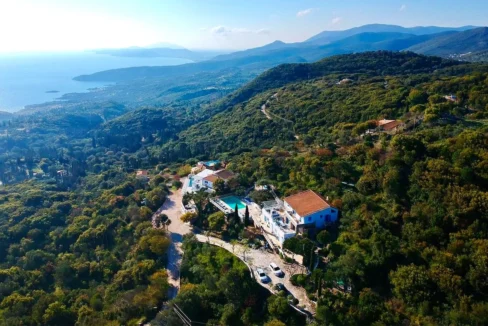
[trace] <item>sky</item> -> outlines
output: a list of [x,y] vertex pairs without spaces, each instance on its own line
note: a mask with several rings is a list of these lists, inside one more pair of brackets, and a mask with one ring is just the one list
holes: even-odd
[[73,51],[104,48],[117,48],[133,46],[144,46],[161,42],[176,44],[192,49],[212,49],[235,50],[260,46],[279,40],[286,42],[300,42],[324,30],[341,30],[372,23],[394,24],[408,27],[432,25],[441,26],[488,25],[488,1],[483,0],[289,0],[100,0],[0,0],[0,52],[47,51]]

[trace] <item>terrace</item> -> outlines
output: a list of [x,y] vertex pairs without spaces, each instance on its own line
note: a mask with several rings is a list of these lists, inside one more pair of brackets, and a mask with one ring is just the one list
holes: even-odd
[[234,210],[228,207],[226,203],[221,200],[221,199],[217,197],[215,198],[210,198],[210,201],[214,206],[225,214],[227,215],[233,213],[234,211]]
[[292,224],[289,223],[289,218],[281,205],[274,201],[269,201],[263,203],[261,218],[269,231],[272,234],[276,237],[281,246],[285,240],[292,237],[296,235],[296,232]]
[[210,198],[210,201],[214,206],[227,215],[233,213],[234,213],[236,205],[237,205],[238,212],[239,216],[243,219],[245,214],[246,204],[239,199],[238,197],[234,196],[227,196],[223,197],[220,197]]

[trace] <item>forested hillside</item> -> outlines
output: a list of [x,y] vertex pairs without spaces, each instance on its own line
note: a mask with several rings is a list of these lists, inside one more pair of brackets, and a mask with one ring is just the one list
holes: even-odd
[[480,52],[488,50],[488,27],[478,28],[458,33],[449,34],[412,46],[409,50],[419,53],[434,55],[445,56],[459,54],[464,54]]
[[[168,157],[173,160],[181,153],[183,159],[205,154],[212,156],[226,152],[237,153],[258,148],[270,148],[277,145],[293,145],[297,137],[307,145],[314,143],[318,145],[336,141],[340,135],[344,133],[343,142],[354,133],[354,137],[359,135],[352,124],[380,118],[400,118],[409,112],[409,97],[411,92],[421,92],[425,102],[421,108],[409,115],[421,114],[424,110],[441,113],[436,107],[443,106],[446,113],[457,106],[441,98],[444,95],[459,92],[469,92],[475,83],[466,85],[465,79],[458,77],[478,71],[487,71],[487,66],[462,65],[458,62],[432,57],[421,56],[411,53],[373,52],[351,55],[332,57],[313,64],[285,65],[270,70],[222,101],[221,105],[228,107],[234,103],[238,104],[208,120],[192,127],[180,134],[177,142],[166,144],[161,153],[161,159]],[[472,94],[463,95],[470,98],[473,105],[484,97],[473,87]],[[272,118],[270,121],[261,110],[264,103]],[[426,101],[429,91],[433,93],[432,103]],[[350,80],[343,84],[337,84],[344,79]],[[482,111],[478,115],[484,116],[486,112]],[[184,146],[187,150],[179,150]]]
[[[166,296],[168,285],[164,265],[170,240],[164,231],[151,229],[150,217],[166,198],[170,186],[178,187],[177,174],[181,166],[205,159],[228,160],[228,168],[239,174],[238,180],[247,186],[254,183],[274,185],[279,196],[310,188],[329,198],[341,212],[338,226],[327,230],[327,238],[320,240],[320,266],[309,276],[301,275],[297,282],[317,304],[316,325],[488,325],[487,283],[488,239],[488,66],[413,54],[382,51],[332,57],[312,64],[279,65],[220,101],[141,108],[126,114],[126,108],[113,103],[79,110],[40,112],[0,125],[0,176],[11,183],[0,187],[0,325],[133,325],[154,318]],[[245,325],[300,325],[304,322],[291,313],[284,297],[266,295],[247,275],[245,266],[227,252],[191,240],[186,238],[182,291],[175,301],[196,319],[214,324]],[[390,133],[376,129],[378,119],[397,119],[402,127]],[[169,311],[156,315],[157,324],[177,325],[178,321]],[[135,169],[148,169],[151,181],[136,178]],[[350,287],[350,291],[336,291],[338,281]],[[35,172],[35,180],[24,180]]]
[[[33,181],[0,189],[0,325],[83,325],[106,324],[113,320],[125,324],[132,320],[156,314],[152,307],[159,305],[166,297],[168,288],[167,274],[165,268],[165,253],[170,244],[170,240],[163,230],[154,230],[149,220],[153,210],[158,208],[164,202],[167,191],[163,183],[149,186],[129,175],[113,171],[83,178],[83,184],[74,191],[69,191],[57,183]],[[148,198],[146,207],[140,204],[143,198]]]
[[[237,171],[243,179],[274,184],[283,195],[306,189],[313,189],[332,198],[342,211],[339,230],[323,253],[331,262],[323,273],[328,290],[339,278],[352,287],[351,295],[319,290],[318,322],[334,325],[389,325],[409,322],[423,324],[485,324],[487,313],[485,277],[486,272],[488,212],[488,128],[485,121],[488,116],[488,75],[485,66],[472,65],[441,69],[429,74],[427,69],[402,75],[401,68],[409,65],[399,65],[388,68],[399,70],[397,75],[378,72],[331,74],[267,90],[180,134],[179,141],[154,149],[162,160],[214,157],[231,160],[231,168]],[[406,128],[397,134],[377,133],[364,135],[365,130],[376,127],[375,119],[402,119]],[[309,281],[310,295],[318,295],[315,275]],[[386,54],[369,54],[371,60],[383,58]],[[451,94],[458,96],[455,102],[444,97]],[[265,103],[270,120],[261,110]],[[341,84],[336,83],[346,77],[351,80]],[[278,72],[269,71],[263,78]],[[353,61],[354,56],[341,57]]]

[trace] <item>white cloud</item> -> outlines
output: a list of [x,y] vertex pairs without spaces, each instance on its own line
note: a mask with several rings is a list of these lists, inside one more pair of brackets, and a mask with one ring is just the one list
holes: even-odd
[[406,4],[402,4],[402,5],[399,10],[400,11],[405,11],[407,9],[407,5]]
[[313,8],[307,8],[309,9],[302,10],[297,12],[296,16],[300,18],[301,17],[303,17],[310,14],[314,11],[316,10]]
[[342,17],[336,17],[332,19],[330,25],[335,25],[341,22],[342,21]]
[[267,35],[271,33],[272,32],[268,29],[260,29],[255,32],[258,34]]
[[223,36],[227,36],[233,34],[256,34],[265,35],[270,34],[270,30],[268,29],[260,29],[254,30],[246,28],[235,28],[218,25],[220,26],[216,26],[208,28],[201,28],[202,31],[206,31],[211,33],[211,34]]

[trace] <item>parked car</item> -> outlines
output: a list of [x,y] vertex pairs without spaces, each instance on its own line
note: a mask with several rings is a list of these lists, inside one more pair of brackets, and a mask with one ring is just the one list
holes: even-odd
[[278,283],[275,285],[275,289],[278,291],[285,291],[283,292],[288,293],[288,291],[284,285],[283,283]]
[[263,283],[267,283],[269,280],[268,276],[267,275],[264,271],[263,269],[259,268],[258,267],[257,272],[258,276],[261,282]]
[[273,272],[276,276],[280,277],[284,276],[284,272],[274,263],[271,263],[269,266]]

